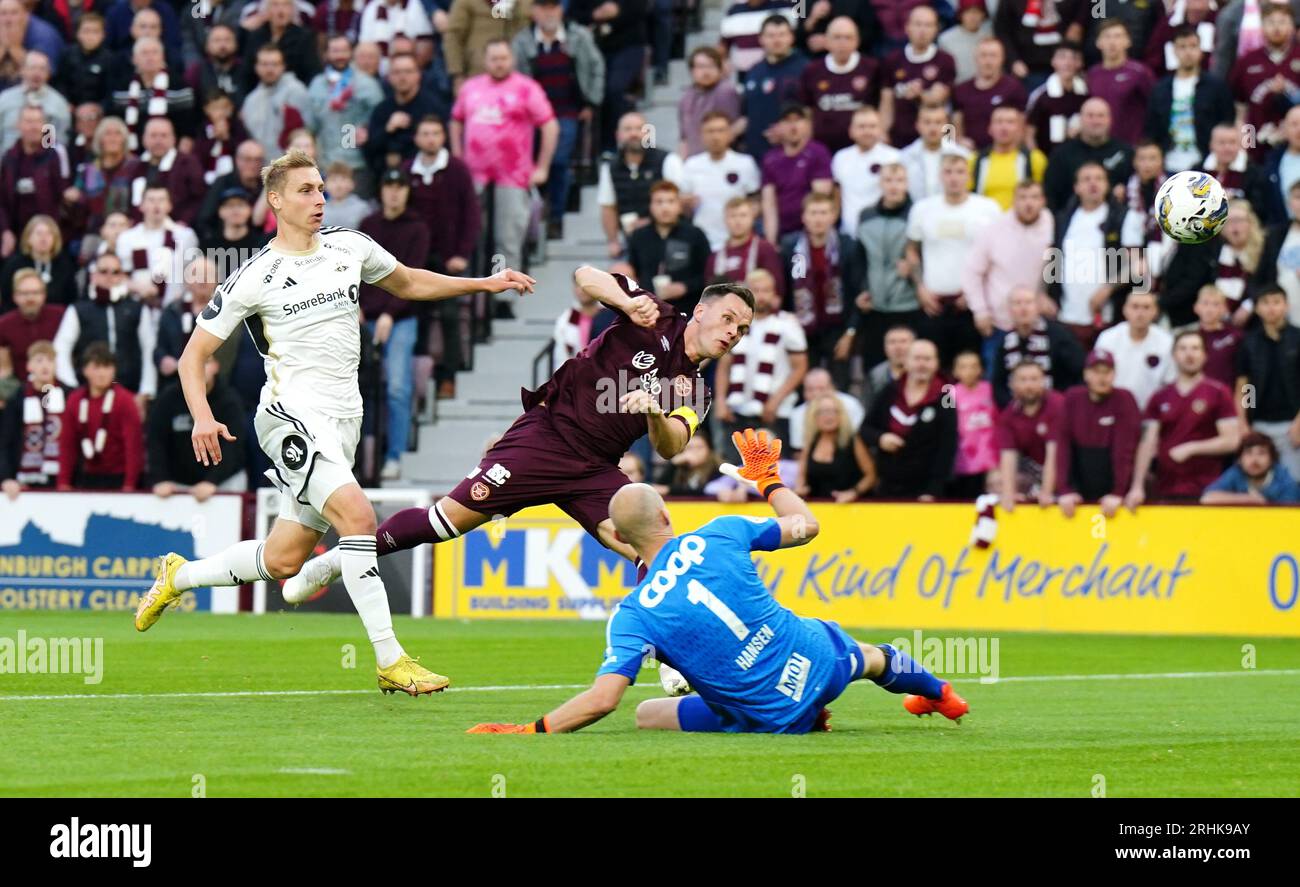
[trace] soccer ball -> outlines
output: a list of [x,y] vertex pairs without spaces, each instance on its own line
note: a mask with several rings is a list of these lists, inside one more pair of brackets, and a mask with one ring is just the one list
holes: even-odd
[[1222,186],[1213,176],[1203,172],[1185,171],[1169,177],[1160,188],[1155,200],[1155,209],[1160,226],[1175,241],[1186,244],[1202,243],[1214,237],[1224,225],[1228,215],[1228,201]]
[[665,664],[661,663],[659,669],[661,684],[665,693],[671,697],[683,696],[691,693],[692,689],[684,676],[676,670]]

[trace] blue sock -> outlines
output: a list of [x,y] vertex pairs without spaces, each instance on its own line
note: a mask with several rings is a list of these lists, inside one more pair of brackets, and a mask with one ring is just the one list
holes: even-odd
[[907,654],[897,650],[888,644],[878,644],[877,646],[884,654],[886,658],[885,670],[879,677],[870,678],[873,682],[892,693],[919,695],[931,699],[940,699],[944,683]]

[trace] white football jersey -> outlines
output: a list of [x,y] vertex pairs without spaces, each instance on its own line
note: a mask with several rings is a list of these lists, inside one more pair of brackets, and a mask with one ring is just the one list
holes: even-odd
[[315,249],[298,255],[267,246],[250,258],[218,288],[196,325],[225,341],[242,321],[264,359],[267,379],[261,394],[261,405],[279,400],[302,405],[334,418],[361,417],[363,410],[358,383],[361,315],[359,305],[360,282],[374,283],[396,270],[398,260],[366,234],[347,228],[323,227]]

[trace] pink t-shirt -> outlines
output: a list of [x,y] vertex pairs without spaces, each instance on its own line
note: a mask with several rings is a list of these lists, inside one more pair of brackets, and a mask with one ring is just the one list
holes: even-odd
[[954,383],[951,389],[957,410],[959,442],[954,473],[959,476],[984,473],[998,465],[998,453],[995,445],[994,428],[998,413],[991,385],[987,380],[981,380],[973,390],[960,383]]
[[516,72],[499,82],[484,73],[464,81],[452,111],[452,117],[464,125],[464,159],[476,184],[491,182],[510,187],[527,188],[534,169],[533,147],[535,130],[555,117],[552,107],[540,85],[534,80]]

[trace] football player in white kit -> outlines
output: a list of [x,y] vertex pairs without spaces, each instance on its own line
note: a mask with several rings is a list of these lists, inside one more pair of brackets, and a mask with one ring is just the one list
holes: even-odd
[[395,637],[387,595],[377,568],[375,510],[351,473],[363,412],[358,380],[360,341],[359,287],[362,279],[406,300],[437,300],[477,292],[532,291],[535,280],[510,268],[487,278],[458,278],[406,267],[367,235],[347,228],[321,226],[325,200],[323,179],[314,161],[302,151],[290,151],[263,170],[264,191],[277,220],[277,235],[218,287],[180,358],[178,373],[194,423],[192,438],[196,458],[206,465],[221,459],[220,440],[235,441],[228,427],[216,421],[207,402],[203,367],[210,356],[243,322],[265,361],[267,378],[254,419],[259,444],[273,465],[268,475],[282,493],[279,516],[266,540],[243,541],[213,556],[191,562],[173,552],[163,556],[153,588],[142,598],[135,616],[136,630],[147,631],[187,589],[283,579],[295,575],[330,526],[338,532],[344,583],[375,649],[379,686],[385,693],[401,691],[414,696],[446,689],[450,679],[431,672],[405,653]]

